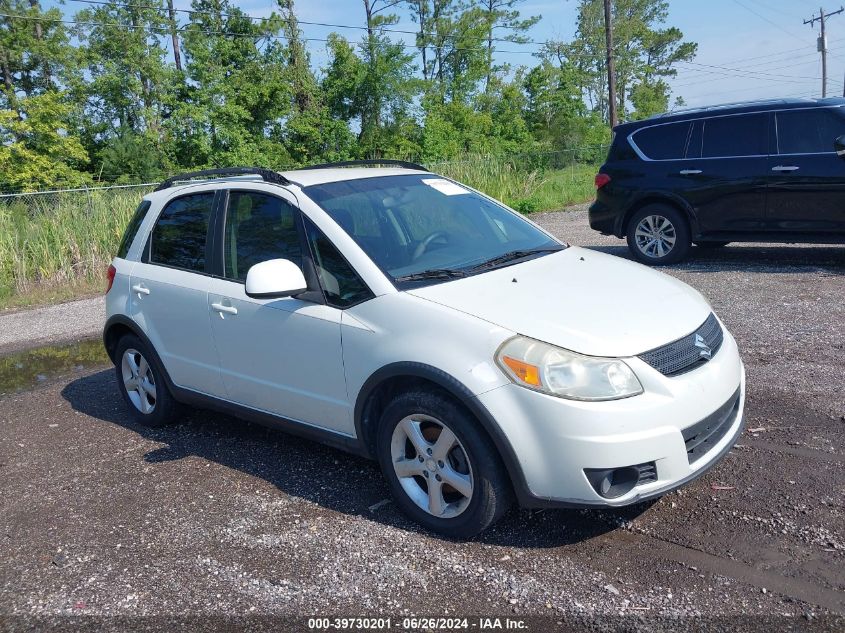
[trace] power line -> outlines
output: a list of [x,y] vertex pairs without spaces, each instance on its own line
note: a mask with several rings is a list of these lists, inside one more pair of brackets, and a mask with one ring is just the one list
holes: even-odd
[[[146,25],[135,25],[116,22],[93,22],[74,20],[69,20],[12,14],[0,13],[0,17],[25,20],[66,24],[79,26],[102,27],[115,27],[138,30],[163,34],[170,34],[172,30],[181,33],[192,32],[229,37],[243,37],[258,40],[268,39],[285,40],[285,36],[266,33],[258,34],[224,31],[217,31],[198,28],[193,24],[173,29],[166,27],[157,27]],[[463,52],[486,52],[487,48],[473,48],[451,47],[447,50]],[[536,55],[535,51],[495,49],[499,53]],[[320,38],[302,37],[302,41],[319,42],[326,43],[330,41],[326,38]],[[419,49],[418,45],[401,43],[393,43],[404,48]],[[437,50],[448,48],[428,43],[425,48]]]
[[751,8],[744,4],[739,0],[734,0],[735,3],[758,17],[771,24],[783,32],[800,41],[804,41],[805,39],[791,32],[775,22]]

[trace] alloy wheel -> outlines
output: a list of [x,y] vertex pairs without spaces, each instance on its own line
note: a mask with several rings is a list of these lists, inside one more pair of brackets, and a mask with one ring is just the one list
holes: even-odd
[[123,380],[123,384],[130,401],[142,414],[149,414],[154,411],[156,404],[156,386],[152,369],[147,361],[139,351],[129,348],[123,354],[121,364],[121,372]]
[[457,436],[442,421],[430,416],[421,414],[404,417],[394,428],[391,443],[391,459],[395,473],[406,494],[419,508],[437,518],[454,518],[466,510],[473,496],[473,472],[467,453]]
[[647,215],[641,219],[635,230],[635,237],[637,248],[646,256],[656,259],[666,256],[674,248],[677,238],[676,228],[669,219],[660,215]]

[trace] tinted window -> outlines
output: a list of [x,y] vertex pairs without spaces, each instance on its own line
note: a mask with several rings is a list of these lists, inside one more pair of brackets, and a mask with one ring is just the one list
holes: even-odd
[[204,273],[206,241],[214,196],[213,192],[180,197],[169,203],[162,212],[153,231],[150,258],[151,262]]
[[302,261],[301,245],[297,225],[297,209],[280,198],[255,192],[241,192],[233,191],[230,195],[226,218],[224,245],[224,268],[226,277],[235,280],[244,281],[251,266],[272,259],[286,258],[301,267]]
[[116,257],[125,258],[132,243],[148,210],[152,204],[148,201],[143,201],[134,213],[124,233],[118,248]]
[[778,149],[780,154],[834,152],[833,144],[835,139],[845,133],[845,122],[839,109],[835,110],[825,109],[815,109],[811,110],[796,110],[777,113]]
[[311,221],[306,221],[306,229],[310,246],[313,253],[317,272],[328,303],[336,307],[344,308],[374,297],[369,289],[346,260],[323,233]]
[[634,134],[633,139],[636,144],[647,157],[654,160],[679,159],[684,157],[689,133],[690,122],[661,125],[640,130]]
[[730,116],[705,119],[704,124],[702,151],[702,157],[730,157],[763,155],[767,154],[766,141],[766,115],[762,114]]

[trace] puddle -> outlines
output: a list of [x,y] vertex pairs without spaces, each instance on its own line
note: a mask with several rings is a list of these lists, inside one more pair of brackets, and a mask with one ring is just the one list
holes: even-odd
[[101,339],[97,338],[59,346],[49,346],[0,357],[0,397],[32,388],[65,374],[110,364]]

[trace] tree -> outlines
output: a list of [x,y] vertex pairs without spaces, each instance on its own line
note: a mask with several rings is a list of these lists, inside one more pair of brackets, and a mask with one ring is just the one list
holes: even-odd
[[185,71],[188,81],[181,87],[168,120],[168,127],[175,141],[176,159],[180,164],[194,166],[237,164],[256,164],[281,167],[291,162],[280,137],[284,119],[291,114],[292,90],[286,72],[286,50],[277,38],[282,29],[282,22],[278,15],[256,22],[226,0],[193,0],[193,21],[184,29],[182,41],[186,63]]
[[74,187],[91,181],[90,175],[81,170],[88,161],[88,156],[78,137],[74,135],[70,124],[72,107],[64,101],[63,96],[55,91],[49,91],[42,94],[22,97],[17,102],[17,109],[0,109],[0,171],[3,175],[3,187],[14,191],[43,189],[55,186]]
[[[541,16],[533,16],[526,19],[522,19],[518,10],[513,8],[526,0],[478,0],[478,5],[481,9],[485,18],[486,34],[486,60],[487,68],[485,80],[485,93],[489,94],[492,89],[492,75],[496,69],[493,62],[494,43],[501,40],[514,43],[526,43],[529,39],[526,34],[541,18]],[[503,31],[502,36],[498,36],[497,31]]]
[[71,84],[79,76],[73,48],[65,25],[61,22],[62,14],[58,7],[43,11],[36,0],[9,0],[3,4],[5,14],[26,16],[26,18],[0,17],[0,103],[0,107],[15,109],[18,98],[39,95],[51,90],[58,90]]
[[[621,118],[625,117],[632,94],[640,83],[655,85],[658,79],[674,76],[676,63],[694,58],[698,44],[683,41],[683,33],[675,27],[661,29],[668,16],[668,2],[664,0],[613,0],[614,54],[616,68],[618,108]],[[585,97],[590,105],[607,119],[606,74],[603,6],[601,0],[580,0],[576,38],[571,44],[562,46],[581,74]]]

